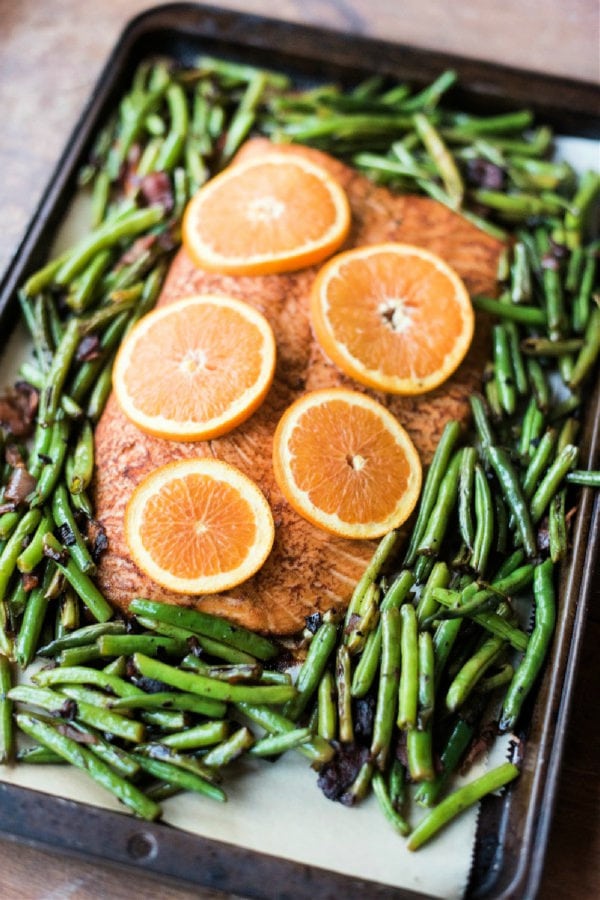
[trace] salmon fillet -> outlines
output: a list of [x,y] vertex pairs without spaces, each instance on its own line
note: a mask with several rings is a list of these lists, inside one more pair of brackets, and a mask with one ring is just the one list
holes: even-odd
[[[478,387],[488,351],[487,322],[479,316],[472,348],[460,368],[441,388],[420,397],[394,397],[361,388],[329,362],[312,336],[308,316],[308,298],[317,267],[280,275],[237,277],[209,273],[196,267],[182,249],[174,260],[158,303],[162,306],[196,292],[222,292],[244,300],[264,314],[273,328],[279,352],[273,387],[260,409],[233,432],[215,440],[190,444],[161,440],[144,434],[125,418],[112,395],[96,430],[95,513],[106,530],[109,545],[99,564],[98,584],[110,602],[125,611],[132,597],[141,596],[196,607],[263,633],[290,635],[304,628],[305,617],[316,611],[346,608],[354,586],[375,549],[375,542],[348,540],[326,534],[297,515],[286,503],[274,479],[271,462],[272,436],[278,419],[289,404],[305,391],[340,385],[363,390],[390,408],[407,430],[427,466],[446,422],[453,417],[465,422],[469,414],[469,395]],[[175,595],[155,584],[135,566],[128,553],[123,530],[124,508],[135,486],[155,468],[173,460],[210,455],[234,464],[258,483],[272,507],[277,532],[272,553],[260,571],[250,581],[222,594],[200,597]],[[326,154],[305,148],[277,148],[309,157],[329,170],[347,191],[352,211],[352,229],[344,248],[390,241],[410,242],[438,254],[462,276],[470,293],[492,293],[501,244],[433,200],[415,196],[397,196]],[[264,153],[272,146],[266,140],[249,140],[237,158]],[[161,377],[159,359],[152,377]]]

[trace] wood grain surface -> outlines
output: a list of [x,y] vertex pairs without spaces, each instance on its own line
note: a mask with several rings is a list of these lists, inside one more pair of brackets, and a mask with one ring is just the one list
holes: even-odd
[[[103,4],[74,0],[0,0],[0,108],[3,120],[0,141],[0,203],[3,213],[0,235],[0,278],[17,249],[27,224],[64,145],[107,56],[127,20],[152,4],[133,0],[104,0]],[[221,6],[358,33],[596,82],[600,79],[599,41],[600,33],[598,0],[480,0],[476,3],[469,0],[401,0],[281,0],[275,5],[265,0],[222,0]],[[597,589],[586,634],[543,880],[539,896],[545,900],[595,900],[600,894],[600,793],[598,773],[600,754],[600,718],[594,696],[600,677],[600,593]],[[108,867],[0,840],[0,897],[4,900],[117,900],[135,898],[178,900],[191,897],[214,900],[216,894],[173,886],[136,873],[135,878]]]

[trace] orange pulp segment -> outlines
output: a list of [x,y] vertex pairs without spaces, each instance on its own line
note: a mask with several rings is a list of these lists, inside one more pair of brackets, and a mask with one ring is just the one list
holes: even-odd
[[443,383],[459,365],[468,351],[474,332],[474,314],[469,295],[460,277],[437,255],[416,247],[395,242],[362,247],[338,254],[325,264],[315,280],[311,296],[311,320],[316,338],[332,362],[348,375],[366,386],[394,394],[418,394],[429,391]]
[[293,403],[280,418],[274,437],[273,459],[275,477],[284,496],[297,512],[315,525],[343,537],[364,539],[378,537],[397,527],[408,518],[417,502],[421,483],[421,465],[417,451],[405,430],[391,413],[379,403],[362,393],[341,388],[331,388],[308,393]]
[[255,483],[233,466],[212,457],[174,461],[155,470],[139,484],[132,494],[125,513],[125,536],[132,557],[137,566],[158,584],[176,593],[209,594],[229,589],[251,577],[263,564],[270,552],[274,538],[274,524],[270,508],[264,496]]
[[298,155],[274,152],[258,159],[250,159],[233,164],[202,186],[188,204],[183,220],[182,235],[184,246],[197,265],[211,271],[242,275],[268,274],[295,270],[322,261],[341,246],[350,228],[350,208],[344,189],[325,169]]
[[271,385],[275,371],[276,349],[272,330],[264,316],[244,302],[227,296],[207,294],[189,297],[154,311],[142,318],[124,341],[117,355],[113,373],[113,384],[117,400],[126,416],[139,428],[150,435],[181,441],[207,440],[222,435],[249,417],[263,401]]

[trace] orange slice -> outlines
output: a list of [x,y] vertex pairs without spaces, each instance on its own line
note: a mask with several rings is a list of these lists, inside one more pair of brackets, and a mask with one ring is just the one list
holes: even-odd
[[468,351],[474,332],[474,314],[469,295],[460,277],[438,256],[420,248],[402,244],[388,243],[357,248],[336,256],[323,266],[314,283],[311,298],[311,319],[316,338],[330,359],[346,374],[367,386],[394,394],[419,394],[433,389],[445,381],[459,365]]
[[321,261],[333,253],[344,241],[350,226],[350,207],[344,190],[326,170],[303,157],[273,152],[259,159],[249,159],[232,165],[204,185],[191,200],[185,212],[182,229],[183,244],[196,264],[208,270],[241,275],[267,274],[295,270]]
[[269,323],[259,312],[241,301],[225,296],[207,294],[187,298],[154,311],[141,319],[122,344],[115,362],[113,380],[116,397],[125,415],[143,431],[154,436],[182,441],[207,440],[226,433],[251,415],[265,398],[273,379],[276,357],[275,341]]
[[343,537],[364,539],[379,537],[406,521],[417,501],[421,483],[421,466],[418,454],[406,431],[385,407],[362,393],[341,388],[331,388],[308,393],[293,403],[282,416],[275,431],[273,455],[275,477],[284,496],[296,511],[315,525]]
[[195,594],[209,594],[229,589],[251,577],[263,564],[270,552],[274,538],[274,524],[270,508],[263,494],[251,480],[236,468],[212,457],[176,461],[156,469],[137,486],[127,506],[125,517],[125,536],[133,560],[152,580],[173,592]]

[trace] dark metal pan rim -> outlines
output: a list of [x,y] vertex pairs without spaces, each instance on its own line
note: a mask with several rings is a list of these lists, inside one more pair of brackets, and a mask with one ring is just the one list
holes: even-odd
[[[17,317],[15,293],[25,276],[39,265],[50,235],[65,211],[77,171],[99,122],[108,110],[136,61],[156,51],[177,58],[201,47],[216,55],[262,60],[272,68],[283,67],[320,78],[336,72],[348,78],[375,71],[420,83],[447,67],[455,68],[464,84],[456,99],[476,109],[484,103],[499,109],[526,103],[563,133],[600,138],[597,92],[593,84],[549,76],[360,36],[349,37],[338,32],[192,3],[172,3],[148,9],[129,21],[107,61],[0,286],[0,318],[5,336]],[[418,898],[412,892],[361,881],[180,832],[163,824],[147,825],[130,817],[0,783],[0,832],[16,840],[70,852],[112,864],[139,867],[174,881],[257,897],[269,896],[269,883],[291,898],[353,896]],[[574,537],[573,560],[561,584],[562,606],[555,639],[554,660],[541,685],[528,734],[529,750],[537,762],[502,799],[493,798],[483,806],[467,895],[472,898],[534,897],[539,887],[575,681],[600,540],[600,498],[584,488]],[[600,442],[600,385],[590,403],[582,449],[582,464],[594,464]]]

